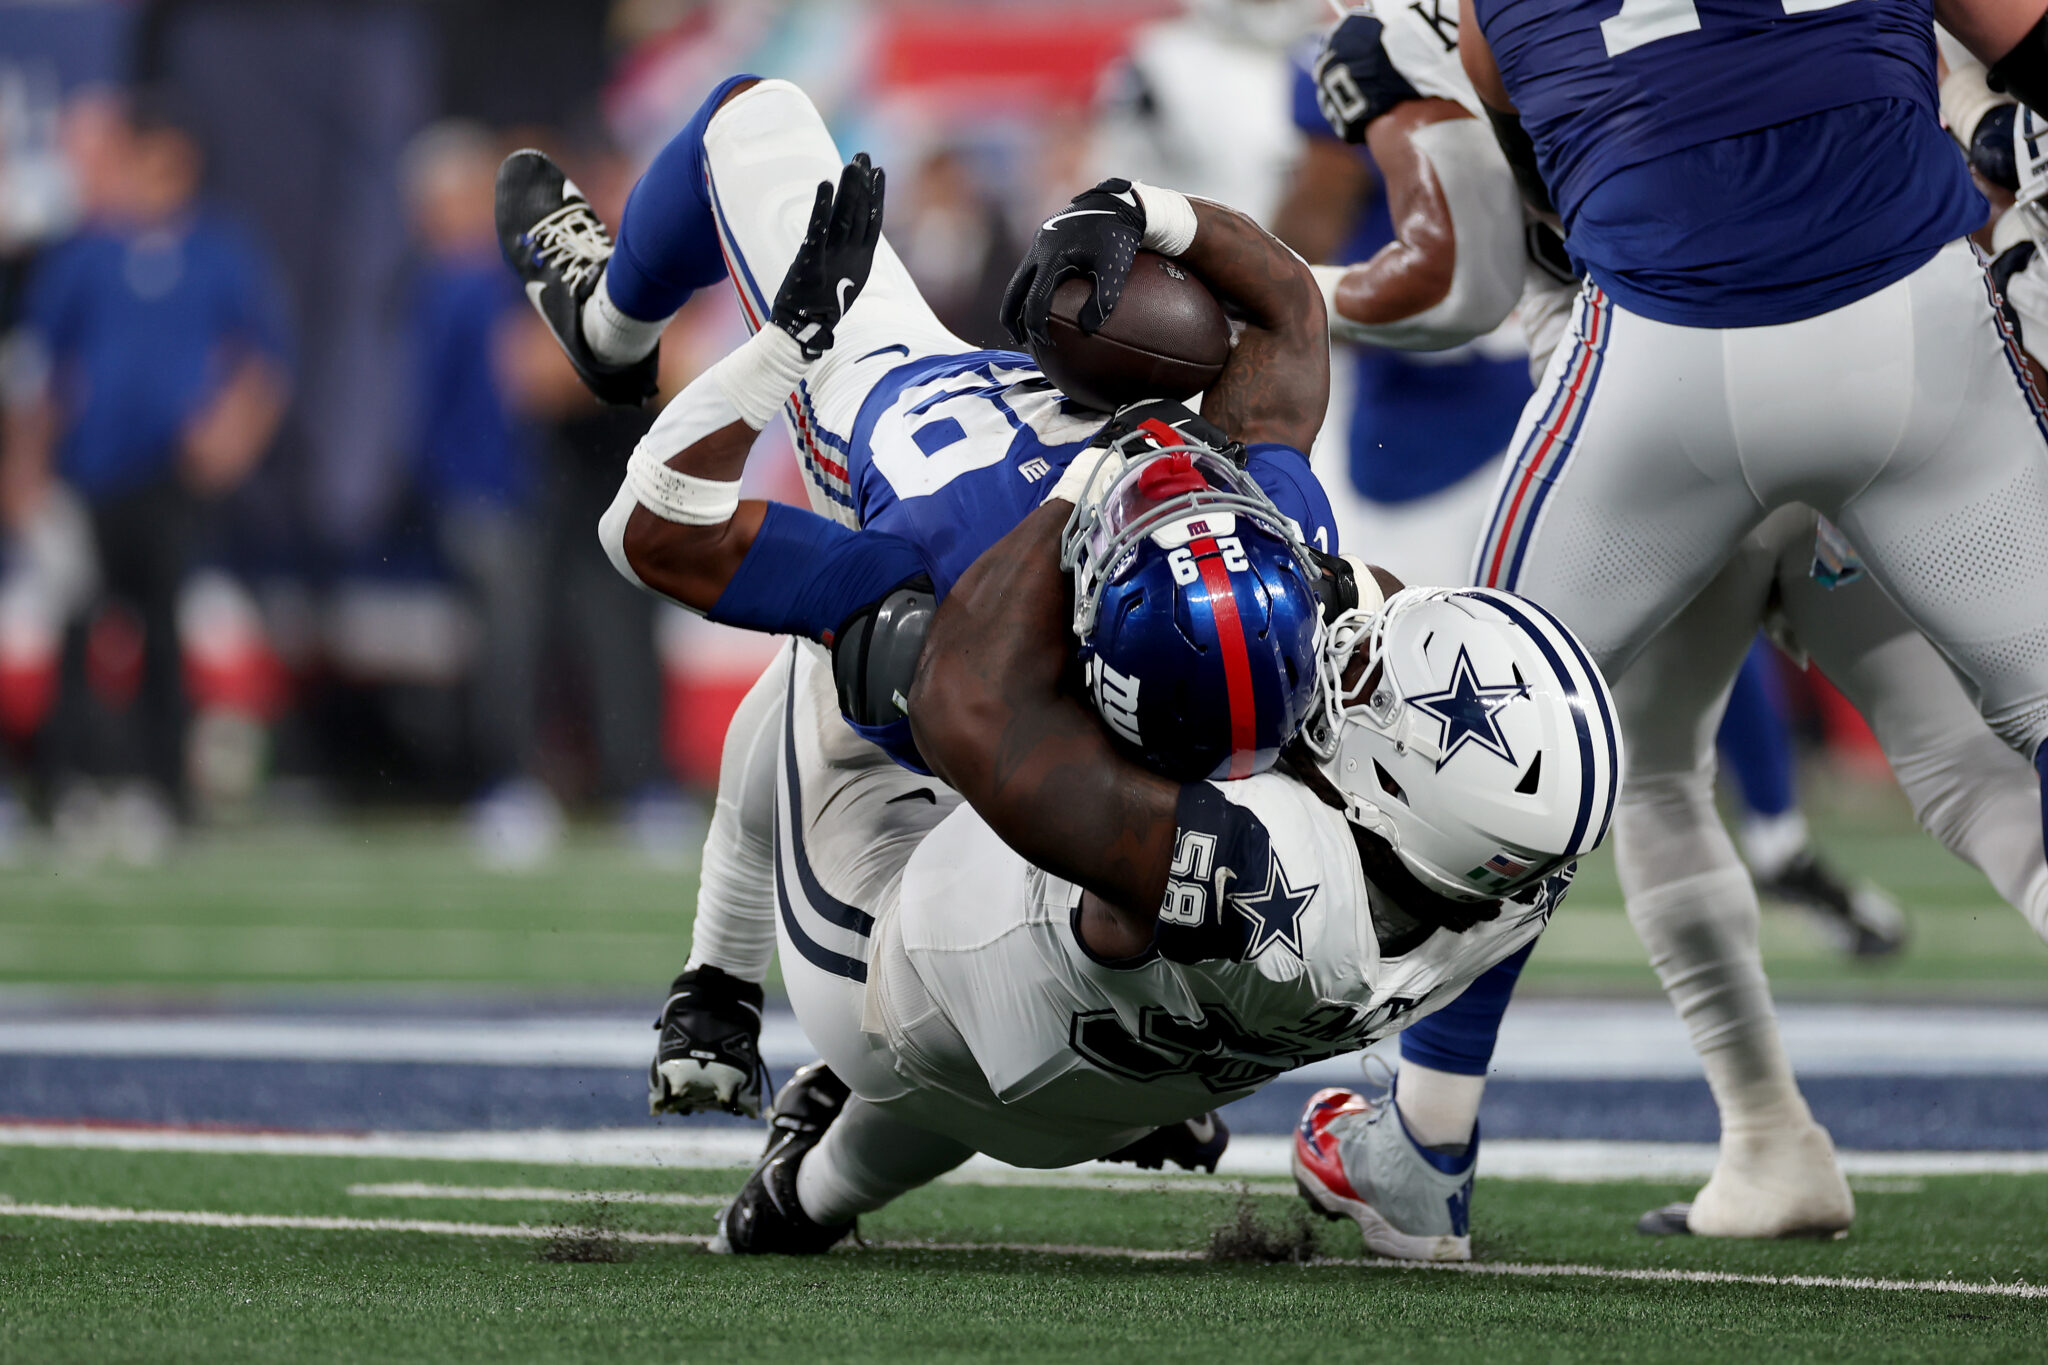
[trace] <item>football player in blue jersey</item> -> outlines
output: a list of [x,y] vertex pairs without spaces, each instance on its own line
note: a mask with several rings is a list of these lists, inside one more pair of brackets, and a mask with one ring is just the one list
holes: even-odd
[[[1746,538],[1724,569],[1649,646],[1616,691],[1631,744],[1616,837],[1630,912],[1705,1060],[1727,1134],[1714,1179],[1689,1211],[1660,1211],[1657,1229],[1763,1237],[1847,1220],[1851,1200],[1789,1077],[1756,947],[1757,903],[1712,804],[1712,716],[1760,620],[1797,659],[1813,658],[1870,720],[1920,821],[1952,850],[1985,871],[2002,895],[2048,934],[2048,867],[2033,836],[2040,806],[2032,769],[1989,731],[1943,661],[1876,586],[1838,558],[1839,537],[1822,533],[1818,549],[1833,567],[1812,573],[1818,535],[1811,511],[1787,508]],[[1316,63],[1319,102],[1333,132],[1372,144],[1401,236],[1361,266],[1318,268],[1336,332],[1356,326],[1381,344],[1451,344],[1492,327],[1503,305],[1469,306],[1521,263],[1520,205],[1490,219],[1476,209],[1501,197],[1513,175],[1494,145],[1463,146],[1451,130],[1472,129],[1480,107],[1456,60],[1456,18],[1417,4],[1352,15],[1329,37]],[[1519,962],[1509,961],[1403,1035],[1400,1089],[1392,1105],[1344,1093],[1319,1095],[1305,1114],[1296,1170],[1320,1207],[1353,1213],[1373,1250],[1388,1254],[1444,1216],[1427,1198],[1436,1172],[1415,1149],[1468,1159],[1486,1067]],[[1520,312],[1540,374],[1561,332],[1569,296],[1549,268],[1531,268]],[[1953,128],[1974,128],[1992,98],[1986,93]],[[1324,157],[1326,174],[1352,171]],[[1427,308],[1426,331],[1407,320]]]
[[[2041,5],[1860,0],[1829,4],[1625,0],[1618,11],[1573,0],[1465,0],[1460,54],[1532,205],[1556,212],[1583,283],[1570,332],[1526,413],[1480,554],[1480,581],[1529,592],[1587,633],[1604,668],[1619,677],[1643,659],[1660,629],[1695,632],[1699,594],[1749,538],[1769,535],[1794,503],[1818,509],[1861,554],[1871,576],[1966,678],[1984,718],[2005,743],[2042,766],[2048,702],[2048,489],[2040,400],[1965,236],[1983,223],[1987,208],[1936,120],[1933,21],[1937,18],[2027,102],[2048,96]],[[1727,841],[1711,839],[1690,744],[1631,750],[1660,780],[1635,775],[1618,824],[1631,911],[1695,1030],[1733,1039],[1741,1065],[1710,1070],[1724,1114],[1723,1162],[1697,1202],[1654,1220],[1673,1230],[1741,1235],[1839,1229],[1853,1210],[1778,1046],[1751,927],[1721,912],[1743,892]],[[1686,686],[1657,696],[1665,732],[1679,736],[1713,705],[1710,692]],[[1631,882],[1631,846],[1677,877],[1653,888]],[[2032,868],[2022,864],[2000,888],[2023,903]]]
[[[1015,330],[1044,331],[1044,300],[1064,277],[1091,274],[1098,302],[1114,300],[1138,245],[1176,256],[1238,310],[1245,324],[1200,417],[1165,402],[1115,416],[1085,408],[1049,384],[1026,354],[972,349],[939,325],[880,231],[883,176],[861,157],[845,168],[814,106],[790,83],[739,76],[721,84],[633,190],[616,246],[574,186],[539,152],[514,153],[499,173],[499,227],[507,258],[579,372],[601,399],[632,403],[648,395],[661,325],[694,289],[730,279],[756,335],[672,400],[638,448],[601,535],[622,574],[675,601],[696,600],[661,571],[668,541],[732,517],[737,487],[674,472],[666,461],[743,416],[753,431],[785,411],[800,452],[814,515],[770,506],[732,544],[754,550],[727,590],[697,605],[715,619],[835,641],[842,709],[861,734],[916,765],[902,704],[918,631],[961,574],[1104,439],[1205,447],[1176,475],[1154,470],[1150,491],[1163,499],[1197,498],[1241,523],[1182,547],[1160,582],[1080,633],[1094,699],[1105,719],[1155,769],[1179,777],[1244,776],[1268,766],[1301,721],[1312,685],[1317,592],[1357,574],[1332,555],[1309,565],[1305,543],[1335,551],[1327,503],[1302,454],[1320,420],[1327,384],[1327,349],[1313,283],[1281,246],[1239,213],[1152,187],[1107,181],[1041,230],[1017,282]],[[762,1097],[755,1037],[774,933],[770,844],[776,725],[786,696],[787,670],[771,668],[739,708],[728,735],[704,862],[691,958],[667,1001],[650,1090],[656,1111],[718,1106],[757,1113]],[[889,532],[896,556],[860,572],[848,566],[833,526]]]

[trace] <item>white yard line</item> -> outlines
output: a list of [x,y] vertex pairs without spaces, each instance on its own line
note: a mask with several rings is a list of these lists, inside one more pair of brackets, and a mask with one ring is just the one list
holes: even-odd
[[[2048,1297],[2048,1286],[2011,1283],[1792,1275],[1741,1274],[1709,1271],[1504,1262],[1412,1263],[1346,1259],[1317,1261],[1314,1266],[1411,1271],[1436,1271],[1524,1278],[1544,1277],[1840,1289],[1870,1292],[1928,1292],[2036,1299]],[[421,1220],[249,1214],[64,1205],[0,1203],[0,1215],[95,1224],[152,1224],[217,1228],[380,1232],[536,1240],[557,1230],[532,1226]],[[1082,1245],[1014,1243],[871,1242],[872,1249],[962,1253],[1002,1252],[1020,1254],[1153,1261],[1192,1261],[1206,1259],[1201,1252]],[[700,1246],[711,1240],[705,1235],[610,1230],[605,1235],[623,1243]]]
[[689,1194],[632,1190],[583,1190],[554,1187],[514,1186],[463,1186],[408,1182],[377,1184],[353,1184],[347,1187],[348,1195],[367,1198],[456,1200],[511,1202],[574,1202],[651,1205],[681,1207],[718,1207],[730,1201],[731,1194]]
[[[542,1130],[429,1133],[242,1133],[187,1129],[22,1123],[0,1125],[0,1146],[294,1156],[344,1156],[652,1169],[719,1169],[752,1165],[764,1140],[760,1129],[660,1127],[582,1131]],[[1713,1168],[1717,1149],[1711,1144],[1585,1141],[1503,1140],[1484,1144],[1481,1173],[1492,1179],[1543,1179],[1579,1182],[1704,1179]],[[1091,1188],[1151,1188],[1165,1187],[1214,1188],[1224,1180],[1288,1177],[1291,1136],[1245,1135],[1234,1138],[1217,1177],[1134,1171],[1131,1167],[1097,1163],[1061,1171],[1025,1171],[978,1156],[947,1179],[970,1183],[1081,1185]],[[1921,1178],[1939,1175],[2048,1173],[2048,1152],[1840,1152],[1843,1171],[1855,1178]]]
[[[417,1233],[436,1235],[535,1239],[552,1235],[557,1229],[520,1224],[465,1223],[437,1220],[375,1219],[323,1216],[244,1214],[203,1211],[130,1209],[125,1208],[0,1202],[0,1216],[36,1218],[96,1224],[158,1224],[234,1229],[272,1229]],[[709,1235],[608,1230],[607,1235],[625,1242],[670,1245],[701,1245],[709,1243]]]

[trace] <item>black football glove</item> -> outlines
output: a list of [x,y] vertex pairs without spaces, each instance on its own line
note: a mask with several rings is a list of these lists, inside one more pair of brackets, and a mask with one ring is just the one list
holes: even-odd
[[1187,443],[1208,447],[1228,459],[1242,470],[1249,459],[1244,443],[1234,440],[1220,428],[1179,402],[1165,399],[1147,399],[1119,408],[1091,442],[1094,447],[1106,447],[1134,432],[1145,431],[1156,447],[1166,444],[1166,435],[1156,430],[1161,424]]
[[1048,325],[1053,291],[1065,280],[1086,275],[1093,283],[1093,293],[1078,313],[1080,329],[1091,334],[1100,328],[1119,299],[1146,227],[1146,212],[1128,180],[1114,177],[1075,197],[1067,208],[1047,219],[1035,234],[1031,247],[1006,288],[1000,318],[1014,342],[1050,345]]
[[1318,108],[1336,136],[1351,144],[1365,143],[1367,125],[1402,102],[1419,98],[1419,93],[1394,66],[1383,45],[1384,24],[1370,14],[1354,13],[1345,18],[1324,40],[1313,67]]
[[836,194],[830,182],[820,182],[806,235],[778,291],[769,320],[798,341],[807,359],[817,359],[834,344],[834,329],[866,284],[881,233],[884,196],[884,173],[862,152],[843,168]]

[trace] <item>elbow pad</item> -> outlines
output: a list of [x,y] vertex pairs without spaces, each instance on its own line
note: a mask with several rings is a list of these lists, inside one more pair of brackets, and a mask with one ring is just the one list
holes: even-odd
[[2007,55],[1989,68],[1987,86],[1995,92],[2008,93],[2037,113],[2048,115],[2048,15],[2044,15]]
[[1524,266],[1523,217],[1518,188],[1490,134],[1477,120],[1456,117],[1419,129],[1412,138],[1434,171],[1449,209],[1455,244],[1455,260],[1450,290],[1436,304],[1406,318],[1368,325],[1344,318],[1336,308],[1336,288],[1346,269],[1320,266],[1313,271],[1324,294],[1333,339],[1421,351],[1449,349],[1492,331],[1510,314],[1522,290]]
[[881,748],[903,767],[929,776],[930,771],[917,748],[908,717],[908,697],[937,605],[929,578],[919,577],[856,611],[835,630],[831,648],[834,679],[843,718],[856,733]]

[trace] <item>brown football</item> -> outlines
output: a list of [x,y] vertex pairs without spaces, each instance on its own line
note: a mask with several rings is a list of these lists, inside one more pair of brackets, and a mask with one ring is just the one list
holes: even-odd
[[1053,293],[1048,328],[1052,345],[1032,345],[1034,358],[1050,380],[1073,399],[1105,411],[1148,399],[1184,400],[1206,389],[1219,375],[1230,351],[1230,326],[1221,306],[1207,287],[1175,261],[1147,250],[1136,253],[1123,293],[1101,329],[1089,335],[1078,326],[1078,313],[1094,287],[1086,278],[1063,281]]

